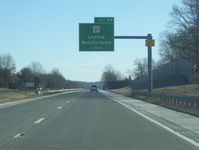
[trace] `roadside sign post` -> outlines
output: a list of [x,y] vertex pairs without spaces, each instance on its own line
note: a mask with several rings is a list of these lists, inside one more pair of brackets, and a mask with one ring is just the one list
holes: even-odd
[[148,92],[153,92],[153,79],[152,64],[152,46],[155,46],[155,42],[156,41],[152,40],[152,36],[153,35],[149,34],[146,36],[115,36],[115,39],[146,39],[146,45],[148,48]]
[[26,82],[25,85],[25,99],[26,97],[26,92],[27,88],[32,88],[36,85],[35,84],[34,82]]
[[114,18],[112,17],[95,17],[94,19],[94,23],[80,24],[79,25],[79,51],[114,51],[114,39],[146,39],[145,44],[148,48],[148,91],[151,92],[153,91],[153,81],[152,62],[152,46],[155,46],[155,40],[152,39],[152,35],[150,34],[149,34],[146,36],[114,36]]
[[[154,47],[154,43],[149,42],[148,45],[145,46],[148,46],[148,90],[149,92],[153,92],[153,79],[152,64],[152,46],[151,48],[152,44]],[[147,41],[155,41],[153,40],[152,39],[152,35],[150,34],[148,34],[148,39],[145,41],[149,40]]]

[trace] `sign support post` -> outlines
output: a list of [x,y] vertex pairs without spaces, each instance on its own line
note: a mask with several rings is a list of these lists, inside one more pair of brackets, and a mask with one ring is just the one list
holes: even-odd
[[[153,92],[153,79],[152,64],[152,47],[150,46],[148,46],[148,92]],[[150,34],[148,34],[148,40],[152,40],[152,35]]]
[[154,46],[154,40],[152,40],[152,36],[153,35],[149,34],[146,36],[116,36],[113,38],[118,39],[146,39],[146,45],[148,48],[148,92],[153,92],[153,79],[152,64],[152,46]]

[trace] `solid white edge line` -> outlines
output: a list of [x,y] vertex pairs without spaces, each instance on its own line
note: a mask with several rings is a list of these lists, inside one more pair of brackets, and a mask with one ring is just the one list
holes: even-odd
[[152,119],[145,115],[141,113],[127,105],[117,100],[115,100],[115,99],[104,94],[104,95],[117,102],[124,106],[133,111],[139,115],[152,122],[161,127],[174,134],[190,143],[198,147],[199,147],[199,143],[179,133],[168,127],[164,125],[159,122],[158,122],[153,119]]
[[40,119],[33,123],[38,124],[44,120],[46,118],[40,118]]

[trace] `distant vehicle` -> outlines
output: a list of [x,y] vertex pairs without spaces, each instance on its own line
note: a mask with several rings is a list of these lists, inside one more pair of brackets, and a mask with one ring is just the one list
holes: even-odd
[[91,92],[94,91],[98,92],[98,90],[97,85],[92,85],[90,90]]

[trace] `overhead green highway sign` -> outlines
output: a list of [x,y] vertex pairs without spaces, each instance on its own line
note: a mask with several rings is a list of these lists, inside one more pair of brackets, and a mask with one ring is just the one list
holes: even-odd
[[107,21],[104,17],[102,20],[99,18],[97,19],[95,19],[95,23],[80,23],[79,26],[79,51],[114,51],[114,30],[113,17],[112,20],[108,20],[108,21],[112,21],[112,23],[107,23]]

